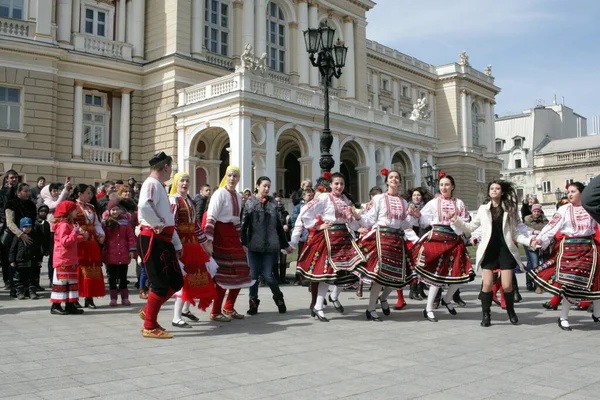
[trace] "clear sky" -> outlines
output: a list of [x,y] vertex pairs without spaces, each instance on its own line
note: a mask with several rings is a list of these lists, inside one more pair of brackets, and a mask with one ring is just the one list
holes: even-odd
[[488,65],[492,65],[496,85],[502,89],[497,97],[496,114],[503,115],[520,112],[542,102],[547,105],[552,104],[555,94],[559,104],[563,102],[588,119],[588,130],[592,131],[592,117],[600,114],[600,0],[429,0],[418,2],[406,0],[375,0],[377,4],[367,15],[367,38],[434,65],[441,65],[458,61],[458,54],[466,49],[472,66],[481,71]]

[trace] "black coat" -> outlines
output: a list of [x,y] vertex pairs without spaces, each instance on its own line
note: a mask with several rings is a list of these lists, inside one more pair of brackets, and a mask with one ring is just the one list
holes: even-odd
[[0,234],[6,226],[6,222],[5,209],[7,205],[10,200],[14,199],[16,192],[16,186],[11,187],[4,185],[0,190]]
[[242,221],[241,242],[251,251],[262,253],[270,253],[277,252],[289,246],[283,227],[279,219],[277,211],[277,204],[271,196],[264,204],[253,195],[246,201]]
[[208,198],[204,196],[200,195],[198,199],[197,199],[195,203],[196,213],[196,218],[198,221],[202,221],[203,216],[207,208],[208,200]]
[[41,245],[38,234],[33,229],[30,235],[29,235],[33,242],[29,245],[16,236],[13,238],[9,254],[9,263],[15,263],[17,268],[26,268],[36,266],[42,261]]
[[581,199],[581,203],[585,210],[591,215],[593,219],[600,223],[600,174],[592,180],[584,190]]

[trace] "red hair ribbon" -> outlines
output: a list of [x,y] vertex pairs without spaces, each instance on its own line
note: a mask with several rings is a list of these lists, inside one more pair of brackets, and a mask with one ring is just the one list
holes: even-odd
[[440,179],[446,176],[447,174],[445,172],[441,171],[439,173],[439,178],[437,179]]
[[331,179],[332,173],[330,172],[325,172],[323,175],[323,176],[325,180],[329,180]]
[[388,169],[385,168],[380,171],[383,176],[387,176],[389,173]]

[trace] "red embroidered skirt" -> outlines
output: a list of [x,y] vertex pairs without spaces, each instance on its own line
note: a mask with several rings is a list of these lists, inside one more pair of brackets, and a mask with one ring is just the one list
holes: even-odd
[[254,283],[250,277],[250,269],[248,265],[246,254],[240,242],[240,235],[235,228],[234,224],[217,222],[214,229],[213,252],[213,258],[219,267],[217,271],[214,279],[217,284],[223,288],[229,289],[248,287]]
[[345,225],[333,225],[326,230],[309,229],[309,234],[297,263],[297,272],[306,279],[319,282],[325,282],[339,286],[346,286],[355,283],[358,278],[352,273],[358,265],[365,261],[364,256],[354,241]]
[[77,267],[75,266],[62,266],[58,267],[55,267],[56,274],[56,278],[59,280],[77,281],[78,280],[78,276]]
[[425,282],[436,286],[440,286],[448,284],[461,284],[469,282],[469,274],[473,268],[465,245],[461,237],[456,234],[450,226],[440,225],[434,225],[432,230],[420,239],[415,245],[411,251],[412,261],[421,280]]
[[358,265],[354,271],[360,275],[362,280],[368,283],[375,282],[387,287],[401,288],[411,283],[415,276],[409,265],[406,255],[406,250],[403,231],[398,229],[383,227],[378,227],[361,239],[359,243],[361,249],[365,255],[367,263]]
[[77,247],[78,253],[78,282],[80,297],[88,298],[95,297],[101,297],[105,296],[105,284],[102,269],[102,256],[99,244],[93,239],[78,243]]
[[576,301],[583,300],[600,300],[600,272],[598,268],[598,245],[592,236],[589,237],[564,237],[557,241],[553,247],[549,259],[541,265],[531,270],[530,275],[535,282],[542,288],[555,295],[563,295],[568,299]]
[[208,306],[212,303],[216,296],[216,292],[212,278],[208,272],[206,266],[209,260],[209,258],[200,244],[196,243],[183,244],[183,255],[180,260],[184,265],[184,269],[186,273],[184,277],[184,283],[182,291],[182,299],[196,306],[195,299],[198,299],[198,306],[201,310],[205,311]]

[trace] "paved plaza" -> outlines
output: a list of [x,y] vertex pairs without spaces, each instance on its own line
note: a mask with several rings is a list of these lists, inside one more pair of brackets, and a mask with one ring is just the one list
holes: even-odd
[[[411,301],[403,311],[395,311],[381,323],[365,321],[366,298],[359,299],[354,291],[343,292],[340,298],[345,308],[344,315],[336,314],[331,305],[326,309],[331,321],[325,324],[310,317],[308,312],[309,296],[305,287],[285,285],[283,289],[288,307],[287,314],[279,315],[267,288],[260,288],[261,306],[258,315],[229,323],[209,322],[207,313],[195,312],[202,319],[190,329],[171,328],[173,301],[167,302],[158,321],[177,337],[171,340],[144,339],[140,333],[142,323],[137,314],[142,302],[134,295],[131,307],[108,307],[108,297],[97,300],[98,310],[86,310],[83,316],[55,316],[50,314],[49,291],[39,300],[13,300],[6,291],[0,292],[0,399],[75,399],[92,398],[115,399],[383,399],[597,399],[600,380],[600,324],[594,325],[589,312],[573,311],[570,319],[573,332],[562,332],[557,325],[558,311],[545,311],[540,305],[548,296],[524,292],[524,301],[516,307],[522,325],[511,326],[505,312],[498,307],[493,308],[491,328],[480,328],[480,306],[476,298],[479,285],[478,280],[465,287],[463,297],[468,304],[453,317],[444,309],[437,310],[438,324],[423,320],[424,302]],[[241,313],[247,310],[247,290],[243,290],[236,306]]]

